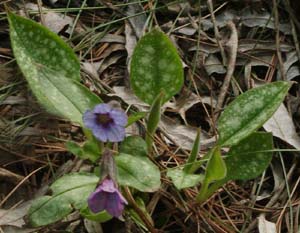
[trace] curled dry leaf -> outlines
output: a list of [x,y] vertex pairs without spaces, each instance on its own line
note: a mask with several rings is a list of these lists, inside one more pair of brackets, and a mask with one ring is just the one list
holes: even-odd
[[[178,123],[175,122],[169,118],[164,116],[162,116],[159,126],[166,134],[169,138],[173,140],[177,145],[184,149],[191,150],[193,146],[197,133],[197,129],[193,127],[182,125]],[[205,148],[209,146],[215,142],[215,138],[209,138],[206,134],[202,133],[201,134],[200,139],[201,143],[200,144],[202,148]]]
[[21,227],[26,224],[25,223],[23,219],[23,218],[27,213],[30,207],[31,203],[31,201],[27,201],[29,202],[26,202],[13,209],[6,210],[2,209],[0,209],[0,226],[8,226]]
[[[238,20],[243,25],[251,28],[256,27],[260,27],[264,28],[275,29],[275,26],[274,19],[270,13],[266,11],[259,11],[261,12],[254,11],[249,8],[247,8],[241,11],[231,10],[233,9],[224,11],[216,16],[216,25],[221,28],[225,26],[227,22],[233,20],[233,21]],[[287,35],[291,35],[291,28],[289,23],[280,23],[279,26],[279,30],[283,33]],[[202,27],[204,31],[206,31],[213,28],[213,24],[211,20],[209,19],[202,19]]]
[[261,214],[258,218],[258,225],[259,233],[274,233],[278,232],[276,231],[276,227],[275,223],[270,222],[265,219],[265,215],[263,214]]
[[145,103],[136,97],[131,90],[125,87],[121,86],[115,86],[114,85],[113,90],[116,93],[114,94],[109,94],[109,96],[116,96],[120,97],[123,101],[130,105],[134,105],[136,107],[141,111],[148,111],[149,109],[149,105]]
[[216,102],[216,100],[211,98],[210,96],[206,96],[200,97],[186,88],[183,88],[179,97],[173,102],[168,101],[165,105],[166,108],[169,108],[178,113],[187,125],[186,114],[186,112],[195,105],[199,103],[215,106]]
[[[42,17],[43,17],[43,22],[45,25],[43,26],[45,26],[55,33],[57,33],[57,34],[63,30],[66,26],[72,27],[74,21],[73,18],[63,14],[49,11],[49,9],[42,7],[42,11],[46,11],[45,12]],[[38,11],[39,9],[38,5],[36,4],[31,3],[27,3],[25,6],[27,10],[33,10]],[[67,32],[69,32],[68,29]]]
[[263,126],[264,127],[266,131],[271,132],[274,134],[273,135],[281,139],[291,145],[297,149],[300,149],[300,137],[297,135],[295,127],[292,119],[287,110],[283,104],[282,103],[274,114]]

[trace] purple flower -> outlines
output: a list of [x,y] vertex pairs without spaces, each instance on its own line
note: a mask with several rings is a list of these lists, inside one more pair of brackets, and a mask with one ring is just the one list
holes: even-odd
[[88,201],[88,205],[91,210],[93,213],[97,213],[102,211],[105,210],[111,215],[115,217],[120,217],[124,209],[124,205],[128,204],[126,200],[122,195],[115,185],[115,184],[111,179],[107,178],[102,181],[102,182],[93,193],[89,196]]
[[100,104],[95,106],[94,110],[89,110],[84,113],[83,118],[84,125],[88,128],[92,130],[93,133],[96,138],[103,142],[119,142],[123,140],[125,136],[125,127],[127,123],[127,116],[124,111],[114,108],[113,108],[108,104]]

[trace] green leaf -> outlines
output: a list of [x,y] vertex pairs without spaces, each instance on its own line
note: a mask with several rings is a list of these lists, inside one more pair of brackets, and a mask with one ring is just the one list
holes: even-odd
[[145,117],[147,113],[148,112],[137,112],[133,114],[131,114],[128,118],[128,122],[126,126],[127,127],[141,119]]
[[239,143],[239,144],[232,147],[229,152],[225,159],[225,163],[227,168],[227,174],[225,178],[221,180],[217,181],[211,185],[202,200],[206,199],[211,195],[219,188],[227,182],[231,180],[246,180],[255,178],[261,174],[268,166],[272,158],[272,154],[271,150],[273,149],[273,138],[271,133],[259,132],[255,132]]
[[80,79],[80,64],[76,56],[70,47],[58,36],[41,25],[33,21],[16,15],[12,13],[8,13],[8,17],[10,28],[10,34],[11,42],[15,58],[21,70],[28,82],[31,89],[39,101],[49,112],[69,119],[74,122],[82,123],[82,114],[88,109],[92,108],[97,104],[101,102],[101,99],[92,93],[84,86],[79,83]]
[[198,129],[197,133],[193,146],[192,150],[187,162],[184,167],[184,172],[191,174],[195,172],[199,166],[200,165],[196,165],[195,162],[199,153],[200,149],[200,139],[201,131],[202,130]]
[[129,154],[136,156],[140,156],[144,157],[147,156],[147,147],[146,143],[141,137],[137,136],[128,136],[130,137],[126,137],[124,141],[121,143],[120,152],[120,153]]
[[272,152],[264,152],[267,150],[273,150],[273,138],[271,133],[257,132],[252,134],[237,145],[233,146],[228,153],[225,161],[227,168],[227,173],[226,180],[246,180],[255,178],[258,176],[267,168],[271,161],[272,157]]
[[161,183],[160,180],[160,172],[156,165],[151,162],[147,157],[135,156],[122,153],[115,157],[118,170],[118,175],[117,180],[120,185],[129,186],[135,188],[140,191],[145,192],[153,192],[159,189]]
[[65,144],[67,150],[73,154],[81,158],[83,154],[82,149],[82,147],[80,145],[73,141],[67,141]]
[[143,101],[151,105],[155,98],[159,95],[162,90],[165,94],[163,102],[164,103],[180,91],[183,84],[183,69],[181,60],[176,49],[168,37],[162,32],[156,29],[143,36],[136,46],[131,61],[130,73],[131,85],[135,94]]
[[95,162],[99,159],[101,154],[101,150],[99,148],[99,144],[97,140],[93,137],[93,139],[91,140],[87,140],[84,144],[82,148],[82,158],[84,159],[88,159],[93,162]]
[[151,107],[147,123],[147,127],[146,142],[148,150],[148,152],[150,152],[152,148],[153,140],[154,136],[160,120],[161,116],[161,110],[162,102],[164,95],[164,94],[162,91],[154,100]]
[[[153,223],[153,221],[150,214],[148,212],[145,204],[142,198],[138,197],[135,197],[136,204],[137,204],[140,209],[143,213],[146,218],[148,218],[148,221],[152,223]],[[136,212],[133,208],[129,208],[130,217],[132,218],[134,222],[145,230],[145,232],[148,232],[147,228],[144,223],[143,221]]]
[[180,190],[185,188],[192,187],[196,185],[203,180],[204,176],[203,175],[195,174],[190,174],[184,171],[183,169],[179,168],[172,168],[167,170],[167,176],[171,178],[176,188]]
[[202,184],[201,189],[198,195],[197,196],[197,201],[201,202],[205,201],[208,197],[210,193],[209,190],[209,185],[213,182],[221,180],[225,177],[227,173],[227,169],[224,161],[221,155],[220,147],[216,145],[212,150],[208,152],[210,156],[209,155],[209,160],[207,164],[206,169],[204,180]]
[[93,138],[89,139],[81,146],[78,144],[72,141],[68,141],[66,144],[66,146],[67,150],[82,159],[88,159],[93,162],[95,162],[99,159],[101,152],[98,145],[98,142],[92,137]]
[[82,208],[81,207],[80,213],[81,215],[90,220],[95,221],[102,223],[110,220],[111,218],[112,220],[112,216],[109,214],[104,210],[96,214],[90,211],[89,207],[87,205]]
[[35,227],[46,225],[53,223],[63,218],[69,214],[74,208],[79,209],[86,205],[87,199],[91,192],[93,192],[99,180],[98,176],[88,173],[72,173],[62,177],[53,183],[50,187],[52,191],[52,196],[44,196],[35,200],[30,208],[28,213],[29,219],[30,224]]
[[211,152],[211,155],[207,164],[206,169],[205,176],[205,180],[204,182],[208,183],[208,184],[214,181],[223,179],[226,175],[227,171],[225,163],[222,157],[221,156],[221,152],[219,147],[215,147]]
[[219,119],[218,123],[219,137],[220,135],[218,144],[222,146],[231,146],[236,144],[240,141],[248,136],[265,123],[269,119],[279,106],[283,100],[289,89],[291,84],[287,82],[278,81],[255,88],[244,93],[239,96],[231,103],[227,106],[222,114]]

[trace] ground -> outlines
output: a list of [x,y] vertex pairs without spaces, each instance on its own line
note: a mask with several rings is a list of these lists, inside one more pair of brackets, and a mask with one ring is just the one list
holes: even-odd
[[[106,102],[114,100],[120,103],[124,109],[132,106],[137,109],[144,109],[148,107],[131,93],[129,75],[129,64],[135,44],[145,32],[156,27],[166,33],[176,47],[184,67],[184,86],[163,108],[161,124],[155,135],[155,162],[162,173],[162,185],[158,191],[142,196],[151,219],[148,223],[141,221],[152,232],[275,232],[274,227],[280,232],[299,232],[299,158],[300,140],[298,135],[300,114],[299,85],[300,70],[299,65],[300,52],[299,45],[300,18],[297,12],[300,6],[297,0],[275,1],[260,0],[238,1],[104,1],[99,0],[77,1],[56,0],[50,1],[7,0],[0,3],[0,191],[0,232],[102,232],[147,232],[146,228],[140,227],[134,219],[132,212],[127,211],[123,221],[114,219],[101,225],[96,224],[94,229],[75,211],[68,218],[51,225],[35,229],[27,224],[25,215],[31,200],[46,193],[49,187],[58,177],[73,172],[90,170],[95,166],[90,161],[80,159],[67,150],[66,142],[71,140],[80,143],[84,142],[85,136],[79,125],[47,112],[37,101],[15,60],[9,37],[9,28],[6,11],[10,11],[40,23],[59,35],[73,50],[81,63],[81,82]],[[179,191],[165,174],[166,169],[183,164],[190,152],[198,128],[201,127],[201,146],[199,156],[203,156],[214,144],[217,133],[217,119],[227,105],[242,93],[257,86],[279,80],[293,81],[293,85],[277,113],[276,124],[265,125],[259,130],[273,132],[274,150],[272,163],[260,177],[246,181],[231,181],[215,192],[208,200],[201,204],[194,200],[200,187],[187,188]],[[135,135],[145,134],[145,121],[140,121],[128,129],[128,134]]]

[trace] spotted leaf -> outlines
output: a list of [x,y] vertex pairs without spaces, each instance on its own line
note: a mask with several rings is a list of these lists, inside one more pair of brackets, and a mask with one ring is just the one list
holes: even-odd
[[127,154],[120,153],[120,155],[115,157],[118,170],[118,175],[117,180],[120,185],[129,186],[135,188],[140,191],[145,192],[153,192],[159,189],[161,183],[160,180],[160,172],[158,168],[145,156],[135,156]]
[[29,222],[32,226],[36,227],[50,224],[55,222],[65,217],[72,212],[73,209],[81,209],[86,205],[86,201],[90,193],[94,190],[96,186],[99,181],[99,177],[93,174],[87,173],[70,173],[56,180],[50,187],[52,191],[52,196],[43,196],[38,198],[34,200],[29,210],[28,215]]
[[131,62],[130,73],[131,85],[135,93],[140,99],[151,105],[157,95],[158,96],[163,91],[165,95],[163,102],[165,102],[179,92],[183,84],[183,69],[181,60],[176,49],[168,37],[162,32],[156,29],[143,36],[135,47]]
[[12,13],[8,13],[8,17],[10,28],[10,34],[11,42],[15,58],[21,70],[28,82],[31,89],[41,104],[50,112],[69,119],[75,122],[81,123],[82,113],[87,109],[102,101],[96,95],[92,94],[89,90],[79,83],[80,79],[80,64],[76,56],[70,47],[58,36],[41,25],[33,21],[16,15]]
[[167,172],[167,176],[171,178],[176,188],[180,190],[181,189],[182,189],[195,186],[203,180],[204,176],[201,174],[190,174],[182,169],[180,168],[169,168]]
[[258,176],[267,168],[271,161],[272,157],[273,142],[273,138],[271,133],[259,132],[255,132],[240,142],[236,145],[232,146],[225,159],[225,163],[227,170],[226,176],[222,179],[215,182],[208,186],[203,185],[206,189],[204,193],[201,188],[200,195],[198,195],[197,200],[201,202],[205,201],[210,196],[219,188],[226,183],[231,180],[246,180],[255,178]]
[[269,119],[279,106],[281,102],[282,102],[290,87],[290,83],[281,81],[270,83],[257,88],[255,88],[244,93],[239,96],[231,103],[227,106],[218,121],[219,140],[218,144],[224,146],[231,146],[236,144],[240,141],[248,136],[265,123]]
[[237,145],[233,146],[228,153],[226,157],[225,161],[227,168],[227,175],[225,179],[226,181],[231,180],[246,180],[255,178],[261,174],[268,166],[271,161],[272,157],[272,152],[268,151],[273,149],[273,138],[271,133],[257,132],[252,134]]

